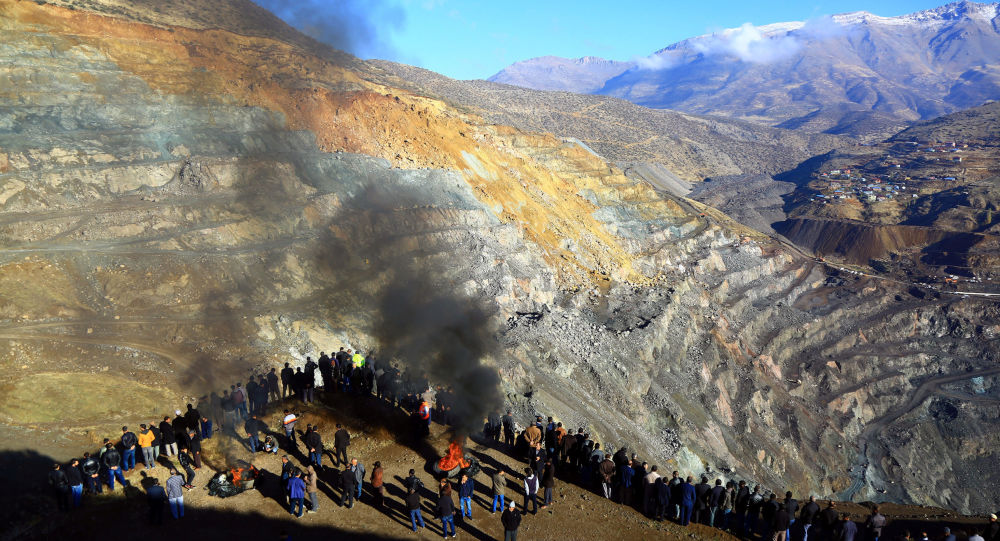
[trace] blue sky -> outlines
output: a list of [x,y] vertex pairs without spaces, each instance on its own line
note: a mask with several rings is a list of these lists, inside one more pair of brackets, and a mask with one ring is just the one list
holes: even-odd
[[[327,25],[318,32],[362,58],[382,58],[423,67],[457,79],[487,78],[513,62],[544,55],[569,57],[594,56],[622,60],[644,56],[682,39],[726,28],[734,28],[748,22],[757,25],[787,21],[802,20],[851,11],[865,11],[884,16],[894,16],[940,6],[944,0],[831,0],[792,2],[786,0],[602,1],[555,1],[371,0],[257,0],[294,26],[321,24],[326,11],[351,22]],[[357,33],[348,39],[340,39],[343,32]],[[351,20],[361,14],[368,16],[368,21]],[[295,13],[280,6],[297,5]]]

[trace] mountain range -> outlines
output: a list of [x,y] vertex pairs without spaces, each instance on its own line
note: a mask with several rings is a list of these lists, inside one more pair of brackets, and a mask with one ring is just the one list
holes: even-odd
[[912,122],[979,105],[1000,93],[1000,22],[997,3],[983,4],[965,1],[897,17],[883,17],[865,12],[846,13],[807,21],[754,26],[750,24],[677,42],[648,56],[624,62],[596,58],[566,59],[548,56],[518,62],[490,77],[491,81],[533,88],[617,96],[647,107],[673,109],[689,113],[723,115],[789,128],[856,136],[866,140],[882,139]]

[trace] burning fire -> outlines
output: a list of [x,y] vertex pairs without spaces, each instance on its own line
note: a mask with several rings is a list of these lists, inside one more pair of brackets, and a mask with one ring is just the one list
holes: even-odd
[[457,440],[450,443],[448,449],[447,454],[438,461],[438,468],[446,473],[457,467],[468,468],[471,464],[464,459],[464,454],[463,443]]
[[255,479],[260,471],[252,465],[247,468],[234,468],[229,471],[232,477],[232,485],[241,486],[244,481],[250,481]]

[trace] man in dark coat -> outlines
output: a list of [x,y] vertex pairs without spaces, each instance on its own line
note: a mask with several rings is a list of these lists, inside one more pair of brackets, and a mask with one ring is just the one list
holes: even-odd
[[700,483],[695,486],[696,496],[696,500],[694,504],[693,521],[698,524],[707,523],[708,517],[708,503],[711,491],[711,486],[708,482],[708,478],[703,476]]
[[67,478],[70,490],[70,495],[73,508],[80,507],[83,490],[83,476],[81,472],[79,460],[74,458],[67,467],[63,470]]
[[814,496],[810,496],[809,501],[800,509],[798,521],[801,525],[803,530],[803,541],[808,541],[809,532],[820,510]]
[[289,391],[293,389],[293,385],[295,377],[295,371],[290,367],[290,363],[286,362],[284,367],[281,371],[280,376],[282,386],[281,391],[281,398],[285,398],[290,394]]
[[200,438],[195,430],[192,429],[187,432],[186,441],[187,448],[193,457],[196,471],[202,467],[200,451],[201,453],[201,445]]
[[257,419],[257,415],[251,415],[244,424],[244,429],[248,437],[248,447],[252,453],[256,453],[260,448],[259,432],[263,429],[262,422]]
[[356,490],[356,473],[349,468],[345,467],[340,476],[342,492],[340,502],[340,506],[343,507],[346,503],[348,508],[352,508],[354,501],[354,494]]
[[656,504],[654,518],[658,521],[663,521],[671,500],[670,487],[663,477],[661,477],[656,479],[653,490]]
[[151,485],[147,490],[147,500],[149,507],[149,511],[150,523],[154,525],[162,525],[163,521],[164,509],[168,500],[166,493],[163,487],[159,485],[159,480],[156,478],[151,478]]
[[742,537],[745,533],[745,528],[746,516],[749,503],[750,491],[745,481],[741,480],[738,484],[734,499],[734,509],[736,524],[736,529],[735,533]]
[[48,482],[51,487],[58,506],[59,510],[64,511],[69,511],[70,486],[68,478],[62,470],[60,464],[55,463],[48,475]]
[[501,514],[501,523],[504,529],[505,534],[504,541],[516,541],[517,537],[517,532],[521,523],[521,513],[517,511],[515,502],[511,501],[507,509]]
[[303,438],[304,443],[308,451],[310,463],[315,466],[318,470],[322,470],[322,454],[324,449],[321,435],[318,431],[317,427],[313,427],[307,424],[307,431]]
[[348,464],[347,452],[346,451],[350,444],[350,434],[340,424],[336,424],[337,429],[334,435],[334,446],[335,454],[334,459],[337,465],[344,465]]
[[776,498],[776,494],[771,493],[768,501],[764,503],[761,509],[761,514],[765,532],[764,537],[766,539],[772,537],[774,532],[773,527],[775,513],[777,512],[779,503]]
[[720,505],[724,502],[725,492],[721,479],[716,479],[715,484],[708,496],[708,524],[713,527],[715,526],[717,514],[721,520],[721,512]]
[[515,442],[515,425],[511,409],[506,411],[508,412],[502,417],[501,422],[503,428],[504,442],[507,445],[513,447]]
[[83,475],[84,483],[88,492],[94,494],[100,494],[104,491],[102,488],[103,484],[99,477],[100,469],[100,462],[88,452],[85,452],[83,461],[81,465],[81,471]]
[[836,509],[835,502],[830,501],[824,510],[820,512],[817,525],[820,527],[821,533],[823,539],[833,539],[835,531],[835,527],[839,526],[839,514]]
[[115,447],[110,443],[106,443],[105,451],[101,457],[101,461],[108,473],[108,483],[110,490],[114,491],[114,483],[116,478],[125,487],[131,486],[125,478],[121,468],[121,456]]
[[791,517],[784,503],[779,503],[773,517],[771,529],[774,533],[773,539],[776,541],[788,541],[787,536],[787,532],[792,522]]
[[837,529],[837,534],[836,541],[854,541],[857,535],[857,526],[851,519],[849,514],[845,513],[842,520]]
[[276,373],[276,369],[273,367],[267,375],[267,389],[269,394],[270,400],[275,401],[279,400],[282,396],[279,392],[279,378]]

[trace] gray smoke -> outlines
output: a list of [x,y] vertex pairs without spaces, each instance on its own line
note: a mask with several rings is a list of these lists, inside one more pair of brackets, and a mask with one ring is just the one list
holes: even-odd
[[[371,187],[345,205],[345,212],[336,218],[337,227],[349,233],[347,242],[331,238],[323,243],[328,249],[323,258],[327,265],[334,261],[328,272],[337,277],[338,286],[332,296],[342,309],[352,308],[371,315],[371,334],[377,339],[376,350],[381,361],[396,360],[412,378],[424,373],[431,384],[452,388],[451,420],[460,434],[466,435],[481,428],[483,420],[492,409],[502,406],[498,372],[482,362],[488,358],[496,358],[499,346],[496,338],[499,331],[489,300],[475,297],[458,290],[450,280],[456,270],[470,264],[460,253],[443,254],[434,249],[396,250],[392,243],[392,232],[407,227],[406,210],[426,205],[430,201],[416,188],[394,185]],[[366,262],[359,267],[349,261]]]
[[405,11],[393,2],[372,0],[253,0],[260,6],[270,11],[293,27],[321,42],[363,58],[378,57],[382,58],[393,57],[395,52],[389,43],[388,34],[403,27],[405,20]]

